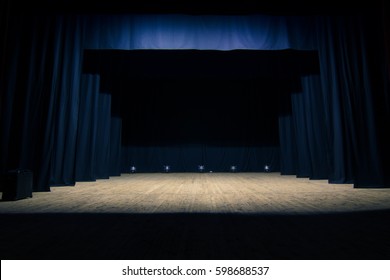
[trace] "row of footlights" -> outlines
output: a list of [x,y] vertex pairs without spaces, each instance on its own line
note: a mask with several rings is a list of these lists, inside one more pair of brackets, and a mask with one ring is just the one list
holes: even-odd
[[[162,170],[164,171],[162,172],[168,173],[172,171],[171,166],[167,165],[164,165]],[[206,172],[206,169],[204,165],[198,165],[198,169],[197,167],[198,172],[202,172],[200,173]],[[229,167],[230,172],[238,172],[238,169],[236,165],[233,165]],[[135,167],[134,165],[130,167],[130,173],[136,173],[137,171],[136,165]],[[270,165],[264,165],[264,172],[270,172]],[[212,170],[208,171],[208,172],[212,173],[213,172]]]

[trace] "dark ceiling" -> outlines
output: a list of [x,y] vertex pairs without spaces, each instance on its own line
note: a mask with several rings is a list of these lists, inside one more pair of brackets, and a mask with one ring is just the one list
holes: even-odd
[[259,14],[282,15],[310,15],[333,14],[345,15],[348,14],[359,14],[380,9],[384,2],[383,0],[359,1],[347,1],[321,0],[312,1],[298,0],[271,0],[267,1],[259,0],[222,1],[212,0],[133,0],[126,1],[122,0],[96,0],[92,1],[78,0],[37,0],[33,1],[17,0],[4,0],[15,9],[35,13],[84,14],[106,14],[129,13],[133,14],[156,13],[209,14]]

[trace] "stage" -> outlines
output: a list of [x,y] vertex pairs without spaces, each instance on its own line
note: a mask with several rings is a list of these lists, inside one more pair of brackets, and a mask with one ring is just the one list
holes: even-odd
[[200,213],[231,214],[276,214],[281,215],[347,213],[361,211],[383,210],[390,208],[390,189],[354,189],[352,184],[330,184],[325,180],[310,180],[306,178],[297,178],[293,176],[282,176],[278,173],[142,173],[144,174],[124,174],[118,177],[113,177],[108,180],[98,180],[94,182],[79,182],[73,187],[52,187],[50,192],[37,192],[33,194],[33,199],[28,199],[15,202],[0,202],[0,213],[120,213],[124,214],[169,213]]
[[92,182],[79,182],[73,187],[52,187],[50,192],[35,192],[32,198],[12,202],[0,201],[1,243],[1,259],[388,259],[390,255],[390,189],[355,189],[350,184],[330,184],[325,180],[312,180],[290,176],[282,176],[278,173],[138,173]]

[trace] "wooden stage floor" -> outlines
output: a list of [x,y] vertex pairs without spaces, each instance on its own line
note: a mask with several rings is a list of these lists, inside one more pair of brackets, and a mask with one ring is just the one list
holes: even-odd
[[94,182],[81,182],[72,187],[52,187],[52,192],[34,193],[32,198],[12,202],[0,201],[0,259],[390,259],[390,189],[356,189],[346,184],[329,184],[324,180],[312,180],[281,175],[277,173],[182,173],[156,174],[128,174]]

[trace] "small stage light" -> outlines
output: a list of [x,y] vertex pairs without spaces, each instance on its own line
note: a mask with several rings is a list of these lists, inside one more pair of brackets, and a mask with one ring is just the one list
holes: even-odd
[[170,173],[170,166],[168,165],[164,165],[163,168],[164,172],[168,173],[169,171]]
[[136,167],[135,166],[131,166],[130,171],[131,173],[135,173],[136,171]]
[[205,169],[204,165],[199,165],[198,168],[199,173],[200,172],[204,172],[205,170]]
[[270,172],[270,166],[269,165],[265,165],[264,168],[265,173],[266,172]]
[[237,171],[237,167],[234,165],[230,167],[230,171],[232,172],[236,172]]

